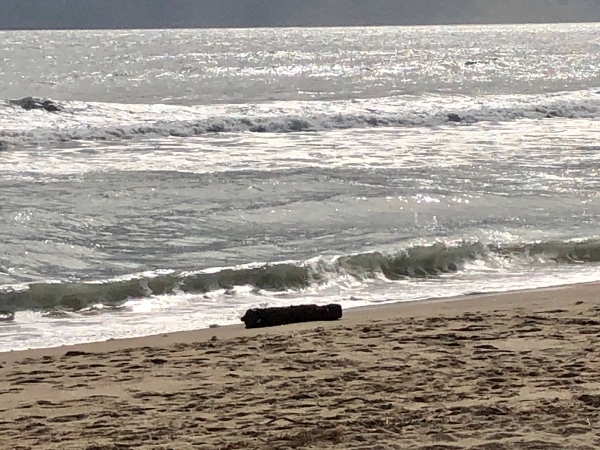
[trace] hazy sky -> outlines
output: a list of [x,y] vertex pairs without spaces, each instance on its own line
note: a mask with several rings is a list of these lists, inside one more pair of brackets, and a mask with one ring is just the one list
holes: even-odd
[[554,22],[600,21],[600,0],[0,0],[0,29],[73,28],[138,28],[302,26],[475,23]]

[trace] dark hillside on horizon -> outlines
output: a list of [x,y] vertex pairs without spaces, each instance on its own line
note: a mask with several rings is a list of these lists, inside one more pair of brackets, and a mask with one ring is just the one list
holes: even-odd
[[241,27],[322,26],[380,25],[414,25],[437,24],[574,22],[600,21],[600,0],[18,0],[0,0],[0,29],[76,29],[99,28],[174,28]]

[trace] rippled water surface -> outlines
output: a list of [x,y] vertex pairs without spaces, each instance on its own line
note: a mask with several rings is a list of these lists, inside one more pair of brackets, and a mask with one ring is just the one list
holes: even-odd
[[[0,32],[0,164],[0,190],[4,198],[0,220],[0,350],[158,333],[234,322],[250,306],[340,302],[346,307],[484,291],[528,288],[600,279],[599,197],[600,25],[302,29],[18,32]],[[28,96],[52,99],[61,111],[25,110],[8,101]]]
[[0,33],[2,59],[0,97],[8,98],[39,95],[65,100],[129,103],[207,104],[281,100],[344,99],[363,97],[385,97],[393,95],[417,95],[427,92],[473,95],[508,93],[542,93],[586,88],[599,85],[600,41],[597,24],[561,25],[344,28],[251,29],[118,31],[29,31]]

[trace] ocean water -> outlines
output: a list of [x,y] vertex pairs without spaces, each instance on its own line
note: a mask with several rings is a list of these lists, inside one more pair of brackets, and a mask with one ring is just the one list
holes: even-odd
[[[304,29],[1,32],[0,37],[0,306],[0,351],[145,335],[236,323],[247,307],[336,302],[348,307],[600,280],[600,24]],[[61,111],[26,110],[9,101],[31,96],[54,101]]]

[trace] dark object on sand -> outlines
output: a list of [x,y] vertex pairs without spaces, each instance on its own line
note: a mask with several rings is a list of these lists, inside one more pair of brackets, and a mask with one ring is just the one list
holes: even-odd
[[0,141],[0,151],[5,150],[8,148],[8,144],[6,142]]
[[458,114],[454,113],[451,113],[447,115],[448,119],[446,119],[450,122],[461,122],[462,120],[462,119]]
[[285,307],[263,308],[259,308],[249,309],[241,319],[246,324],[246,328],[256,328],[276,326],[295,323],[318,321],[333,321],[342,318],[342,307],[336,303],[323,306],[311,305],[302,305]]
[[62,106],[58,105],[50,100],[44,100],[31,97],[26,97],[21,99],[15,100],[9,100],[9,103],[14,106],[18,106],[27,111],[35,109],[42,109],[48,112],[58,112],[62,111]]

